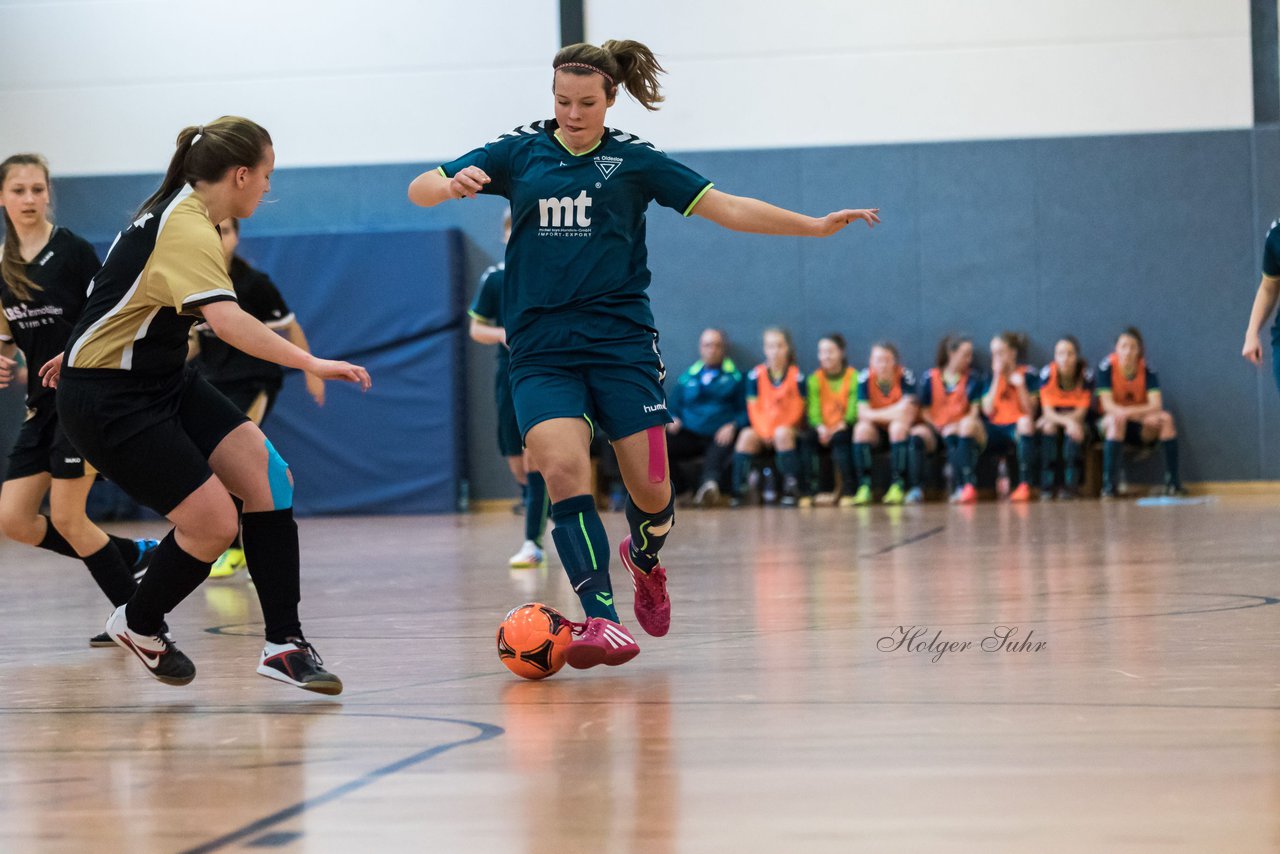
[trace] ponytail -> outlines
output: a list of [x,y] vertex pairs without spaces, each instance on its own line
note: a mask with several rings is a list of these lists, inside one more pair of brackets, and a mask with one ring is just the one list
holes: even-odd
[[664,99],[657,76],[665,71],[649,47],[635,40],[608,40],[599,47],[582,43],[567,46],[558,51],[553,60],[553,69],[580,76],[598,73],[604,78],[604,88],[608,99],[615,99],[619,85],[625,88],[630,96],[648,111],[655,111]]
[[178,136],[175,150],[161,185],[141,206],[135,216],[140,216],[153,205],[178,191],[182,186],[200,181],[218,181],[229,169],[241,166],[254,167],[261,161],[266,149],[273,142],[266,130],[250,120],[234,116],[224,116],[207,125],[184,127]]
[[[23,302],[33,299],[33,292],[43,290],[40,286],[31,280],[26,273],[26,263],[21,256],[20,239],[6,207],[4,211],[4,233],[3,251],[0,255],[0,275],[15,297]],[[44,172],[46,184],[50,183],[48,164],[40,154],[16,154],[4,160],[0,165],[0,188],[4,184],[11,169],[16,166],[37,166]]]

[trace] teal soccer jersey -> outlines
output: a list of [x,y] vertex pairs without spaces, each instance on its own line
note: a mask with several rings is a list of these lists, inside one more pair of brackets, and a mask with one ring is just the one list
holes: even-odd
[[[468,313],[473,318],[483,324],[496,327],[504,327],[503,297],[502,293],[505,274],[505,264],[500,263],[487,269],[481,279],[480,285]],[[499,377],[504,380],[509,358],[507,346],[498,345],[497,365]]]
[[511,201],[512,231],[506,254],[503,306],[513,368],[524,362],[563,365],[566,359],[607,349],[611,343],[656,331],[646,291],[651,279],[647,263],[645,215],[651,200],[687,216],[712,183],[633,134],[608,128],[595,148],[575,156],[553,135],[558,123],[549,119],[522,126],[439,168],[449,178],[468,166],[478,166],[492,179],[482,192],[505,197]]

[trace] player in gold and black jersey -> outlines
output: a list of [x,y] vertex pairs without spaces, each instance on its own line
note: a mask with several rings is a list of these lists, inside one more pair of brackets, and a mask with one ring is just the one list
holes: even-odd
[[237,117],[224,117],[206,126],[184,128],[163,182],[113,244],[90,289],[85,309],[71,334],[65,354],[40,368],[46,384],[58,386],[58,411],[67,434],[92,464],[140,501],[168,517],[176,526],[161,542],[135,595],[109,617],[106,630],[118,644],[132,651],[154,677],[168,684],[188,684],[196,669],[163,629],[165,617],[209,575],[211,564],[233,540],[237,525],[232,493],[244,502],[243,541],[264,617],[267,641],[258,665],[258,673],[315,692],[337,694],[342,682],[326,670],[301,631],[298,537],[292,509],[292,479],[287,466],[257,426],[186,364],[189,329],[202,318],[224,341],[252,355],[329,379],[341,379],[369,387],[368,373],[356,364],[318,359],[286,341],[241,309],[227,271],[216,224],[229,216],[250,217],[269,188],[275,159],[270,135],[256,123]]

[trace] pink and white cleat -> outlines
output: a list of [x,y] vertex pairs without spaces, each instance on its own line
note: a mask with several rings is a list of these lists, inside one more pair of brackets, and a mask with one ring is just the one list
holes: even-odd
[[585,669],[599,665],[617,666],[634,658],[640,651],[638,644],[623,626],[607,619],[589,617],[582,623],[570,623],[572,633],[576,636],[565,650],[565,662],[576,669]]
[[647,573],[640,569],[632,560],[630,554],[632,540],[629,535],[620,543],[620,554],[622,562],[631,577],[635,594],[634,599],[634,610],[637,620],[644,631],[652,636],[658,637],[665,636],[669,630],[671,605],[666,588],[666,570],[660,563]]

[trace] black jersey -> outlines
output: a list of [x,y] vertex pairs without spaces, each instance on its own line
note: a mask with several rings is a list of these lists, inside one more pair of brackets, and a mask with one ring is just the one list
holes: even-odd
[[19,300],[5,281],[0,280],[0,303],[3,307],[3,319],[0,323],[0,341],[13,342],[23,353],[29,366],[27,394],[27,406],[34,409],[40,401],[51,398],[53,390],[44,387],[38,372],[41,366],[64,350],[72,329],[84,306],[89,285],[100,266],[96,253],[90,244],[66,228],[56,227],[46,245],[26,267],[27,277],[41,289],[32,291],[30,300]]
[[[253,357],[225,343],[204,323],[196,328],[199,335],[199,352],[195,362],[198,369],[210,382],[219,387],[246,382],[260,382],[277,389],[283,381],[283,370],[279,365]],[[272,329],[283,330],[293,323],[294,317],[281,294],[267,275],[255,269],[237,256],[232,259],[229,272],[237,298],[242,309]]]

